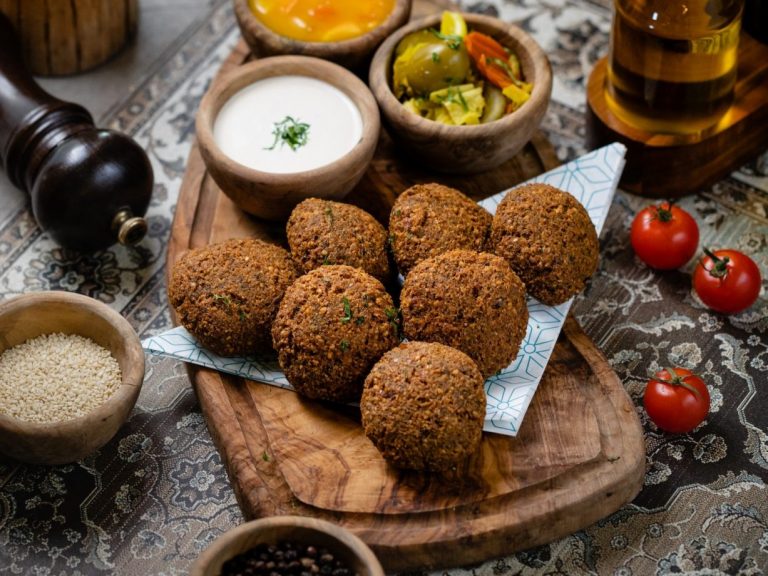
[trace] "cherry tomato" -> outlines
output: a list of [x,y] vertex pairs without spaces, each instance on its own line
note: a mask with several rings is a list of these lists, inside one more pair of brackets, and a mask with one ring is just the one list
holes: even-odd
[[703,380],[689,370],[681,368],[659,370],[648,382],[644,394],[643,402],[647,413],[653,422],[662,430],[673,433],[687,433],[697,427],[707,416],[710,406],[710,396],[706,385]]
[[684,209],[665,201],[659,205],[650,205],[640,211],[632,222],[630,238],[632,246],[638,257],[650,267],[663,270],[669,270],[681,267],[691,259],[698,248],[699,232],[697,223]]
[[762,282],[759,268],[751,258],[739,251],[725,249],[712,252],[705,249],[705,256],[701,258],[693,274],[693,287],[697,294],[704,304],[713,310],[728,314],[739,312],[751,306],[756,300],[759,294]]

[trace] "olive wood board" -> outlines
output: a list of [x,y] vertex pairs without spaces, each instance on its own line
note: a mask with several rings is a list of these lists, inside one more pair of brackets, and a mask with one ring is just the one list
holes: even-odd
[[765,150],[768,145],[768,46],[744,32],[739,41],[737,78],[734,90],[734,100],[729,110],[715,126],[701,133],[681,136],[649,133],[638,129],[619,119],[608,107],[604,89],[607,78],[607,57],[598,61],[589,78],[587,90],[587,139],[589,147],[593,149],[617,141],[627,146],[626,164],[621,179],[622,188],[644,196],[663,198],[679,197],[697,192],[723,178]]
[[[641,488],[645,467],[645,450],[642,429],[632,403],[609,364],[573,318],[568,318],[517,437],[484,434],[480,451],[463,467],[442,475],[402,471],[389,467],[363,433],[357,408],[303,400],[293,392],[192,365],[188,368],[212,437],[221,454],[240,505],[247,519],[288,514],[326,519],[350,529],[372,547],[387,571],[454,566],[478,562],[542,544],[576,531],[612,513],[635,496]],[[370,169],[347,199],[385,223],[396,195],[415,182],[438,181],[459,188],[475,199],[486,197],[558,165],[550,143],[540,133],[515,157],[496,170],[466,178],[425,173],[396,154],[391,141],[384,132]],[[283,243],[282,225],[255,220],[238,209],[218,188],[208,175],[197,147],[193,146],[180,192],[168,253],[168,269],[188,250],[233,237],[254,236]],[[249,58],[242,41],[222,67],[223,72]]]

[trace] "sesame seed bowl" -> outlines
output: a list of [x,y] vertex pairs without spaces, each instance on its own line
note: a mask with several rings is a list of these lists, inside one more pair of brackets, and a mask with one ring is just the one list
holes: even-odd
[[39,292],[22,295],[0,304],[0,455],[31,464],[62,464],[79,460],[100,448],[112,438],[127,418],[137,399],[144,378],[144,355],[137,334],[120,314],[99,301],[82,295],[63,292]]

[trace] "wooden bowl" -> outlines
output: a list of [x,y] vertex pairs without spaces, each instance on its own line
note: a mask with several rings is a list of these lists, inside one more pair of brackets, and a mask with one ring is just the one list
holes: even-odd
[[295,543],[327,548],[330,553],[344,561],[351,570],[361,576],[384,576],[383,568],[373,553],[364,542],[345,529],[326,521],[310,518],[294,516],[278,516],[250,521],[228,531],[218,538],[200,555],[191,568],[190,576],[219,576],[224,562],[260,544],[268,543],[273,544],[279,541],[290,541]]
[[248,0],[233,0],[235,15],[242,34],[253,53],[258,56],[299,55],[311,56],[331,61],[350,69],[361,69],[366,66],[375,50],[385,39],[390,34],[408,21],[411,10],[411,0],[395,0],[395,6],[387,19],[378,26],[362,36],[336,42],[308,42],[292,39],[276,33],[262,23],[250,9]]
[[[354,187],[363,176],[374,153],[379,138],[380,120],[377,104],[367,86],[351,72],[331,62],[305,56],[280,56],[257,60],[243,65],[220,79],[206,94],[202,100],[196,117],[196,133],[202,157],[210,174],[221,189],[244,211],[266,220],[285,220],[295,205],[309,197],[341,199]],[[246,167],[224,154],[214,140],[213,128],[219,109],[238,91],[258,80],[283,75],[306,76],[327,82],[340,90],[350,98],[360,111],[363,125],[361,139],[351,151],[335,161],[315,169],[291,173],[269,173]]]
[[514,156],[530,139],[539,126],[548,106],[552,87],[552,76],[550,64],[546,55],[533,38],[519,28],[495,18],[471,14],[463,14],[469,28],[492,36],[503,45],[513,50],[519,57],[525,80],[534,84],[530,99],[518,110],[490,123],[470,126],[450,126],[426,119],[408,111],[395,97],[391,87],[393,56],[397,44],[409,33],[426,28],[440,28],[440,14],[415,21],[395,32],[381,45],[375,54],[370,68],[369,83],[379,105],[385,125],[398,148],[430,169],[447,173],[470,174],[493,169]]
[[0,414],[0,453],[17,460],[35,464],[62,464],[82,459],[107,443],[126,420],[138,397],[144,377],[144,355],[138,336],[127,321],[117,312],[93,298],[66,292],[40,292],[19,296],[0,304],[0,352],[38,336],[57,332],[84,336],[109,350],[118,362],[122,375],[122,385],[105,402],[83,416],[60,422],[48,423],[35,423]]

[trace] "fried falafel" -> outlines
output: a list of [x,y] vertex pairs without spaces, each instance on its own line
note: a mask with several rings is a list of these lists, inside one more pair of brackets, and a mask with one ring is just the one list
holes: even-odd
[[310,398],[337,401],[359,401],[365,376],[381,355],[399,343],[395,308],[391,297],[380,282],[362,270],[344,265],[331,265],[318,268],[301,277],[287,290],[272,328],[273,344],[278,353],[279,363],[289,381],[300,394]]
[[400,272],[405,276],[417,264],[425,259],[453,249],[484,250],[489,237],[492,217],[486,210],[456,189],[434,183],[411,186],[396,199],[390,214],[389,229],[391,246],[394,258]]
[[477,450],[481,440],[486,407],[483,379],[474,362],[464,353],[439,343],[407,342],[388,352],[377,362],[366,379],[360,406],[364,432],[389,463],[396,467],[420,470],[444,471],[458,465]]
[[174,265],[168,288],[169,301],[176,313],[179,322],[206,348],[222,356],[250,355],[271,350],[271,326],[285,291],[296,279],[297,272],[288,252],[282,248],[254,238],[228,240],[188,252]]
[[480,253],[467,250],[453,250],[421,262],[407,276],[401,294],[401,308],[404,335],[410,340],[438,342],[457,348],[472,358],[485,379],[508,366],[515,358],[526,332],[528,317],[524,285],[503,258],[489,253]]
[[349,204],[314,198],[309,198],[296,206],[288,219],[286,231],[292,256],[297,264],[305,273],[324,265],[347,265],[364,270],[382,282],[387,283],[390,277],[390,268],[387,250],[387,233],[383,226],[364,210]]
[[523,281],[529,294],[543,303],[552,306],[565,302],[584,288],[587,281],[597,269],[599,254],[599,243],[595,228],[586,209],[571,194],[545,184],[529,184],[511,190],[498,206],[492,225],[491,244],[495,253],[504,258]]

